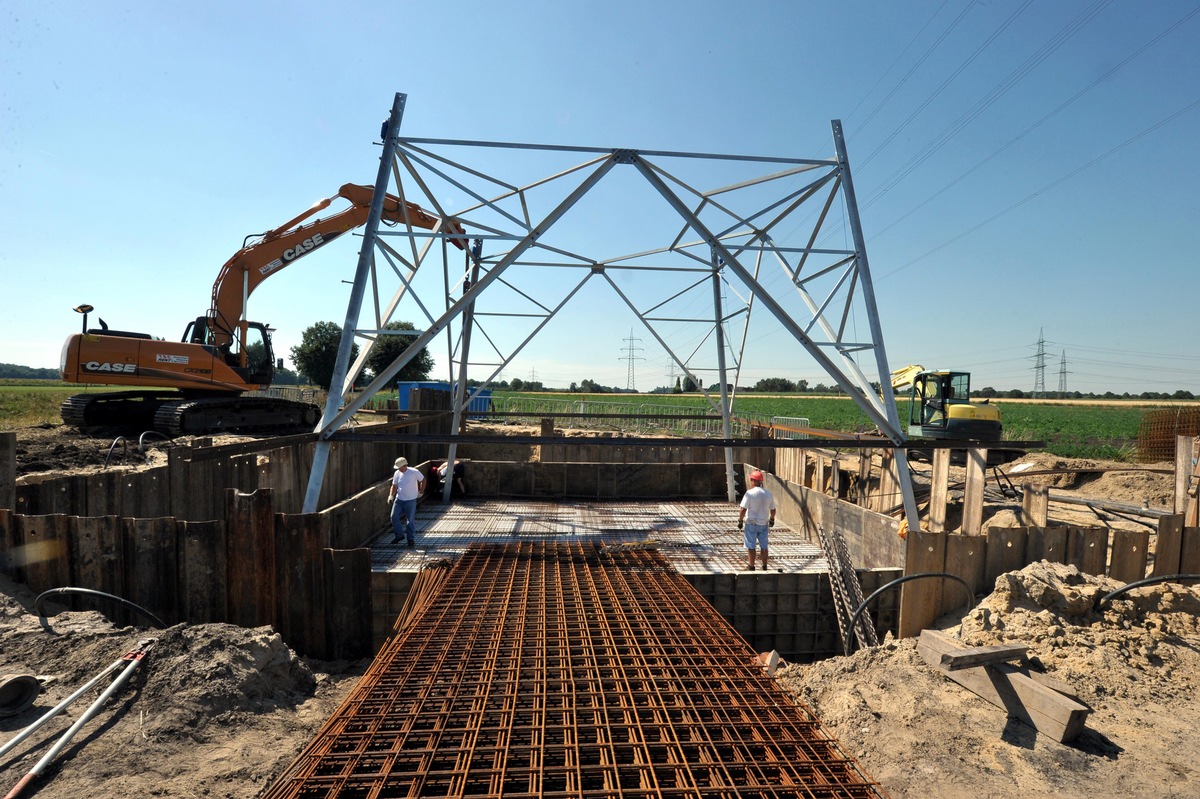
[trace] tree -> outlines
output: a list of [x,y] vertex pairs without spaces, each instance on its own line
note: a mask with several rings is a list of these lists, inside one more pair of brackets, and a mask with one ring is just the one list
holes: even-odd
[[[379,374],[389,366],[407,347],[414,337],[405,335],[391,335],[381,334],[367,358],[366,365],[373,373]],[[427,347],[423,349],[409,361],[393,379],[397,381],[418,381],[427,380],[434,367],[434,360]],[[383,331],[415,331],[413,323],[404,321],[393,321],[384,326]]]
[[675,385],[671,393],[677,394],[682,394],[681,379],[677,377]]
[[[338,349],[342,334],[341,326],[333,322],[319,322],[303,331],[301,344],[291,348],[291,358],[298,371],[303,374],[313,383],[326,390],[330,389]],[[356,343],[352,346],[351,361],[357,356],[358,347]]]
[[796,389],[796,384],[792,381],[782,377],[773,377],[761,379],[754,385],[753,390],[757,392],[786,393],[794,392]]
[[524,386],[524,381],[516,377],[511,380],[509,384],[509,388],[514,391],[521,391]]
[[698,385],[690,375],[684,376],[682,387],[683,393],[690,393],[698,390]]

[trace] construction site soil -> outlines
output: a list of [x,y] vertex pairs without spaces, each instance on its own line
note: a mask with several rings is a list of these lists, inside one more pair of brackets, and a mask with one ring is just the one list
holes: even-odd
[[[998,577],[994,590],[963,616],[947,617],[937,625],[969,646],[1015,642],[1028,645],[1030,665],[1068,684],[1091,712],[1082,736],[1065,745],[1039,734],[925,665],[911,638],[812,664],[783,666],[775,675],[891,796],[954,799],[961,797],[1196,797],[1200,765],[1200,589],[1167,584],[1138,588],[1095,611],[1096,599],[1119,585],[1066,566],[1041,563]],[[131,680],[21,794],[51,799],[86,796],[255,797],[285,768],[331,714],[368,665],[365,661],[328,663],[300,659],[271,628],[246,629],[224,624],[182,625],[157,631],[115,626],[97,612],[62,612],[43,620],[35,611],[31,593],[0,576],[0,674],[33,674],[46,682],[32,708],[0,720],[0,746],[151,633],[159,639]],[[1029,470],[1078,469],[1040,480],[1071,494],[1154,508],[1170,506],[1173,479],[1163,464],[1152,470],[1028,455]],[[19,474],[103,468],[111,441],[55,428],[18,430]],[[0,759],[0,789],[7,790],[29,771],[97,695],[94,690]],[[1051,521],[1147,528],[1144,519],[1052,504]],[[157,451],[134,452],[126,469],[164,457]],[[992,525],[1014,510],[1001,504],[990,512]]]

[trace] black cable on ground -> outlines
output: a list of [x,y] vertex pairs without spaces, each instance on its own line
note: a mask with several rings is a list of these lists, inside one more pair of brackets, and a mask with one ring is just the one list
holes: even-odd
[[154,614],[138,605],[118,596],[95,590],[77,587],[60,587],[42,592],[35,599],[34,608],[41,620],[46,618],[43,606],[46,600],[63,595],[79,595],[104,599],[117,604],[124,608],[139,614],[144,618],[152,622],[157,629],[165,629],[169,626]]
[[1097,610],[1111,600],[1132,589],[1165,582],[1175,582],[1185,580],[1200,580],[1200,574],[1174,574],[1151,577],[1129,583],[1105,595],[1099,599],[1095,606]]
[[876,597],[892,587],[910,581],[923,578],[936,577],[948,578],[956,581],[962,585],[967,594],[967,601],[965,607],[969,608],[974,599],[969,585],[959,576],[944,572],[927,572],[906,575],[891,581],[878,588],[867,597],[863,601],[855,611],[850,620],[849,629],[854,630],[858,619],[869,603]]

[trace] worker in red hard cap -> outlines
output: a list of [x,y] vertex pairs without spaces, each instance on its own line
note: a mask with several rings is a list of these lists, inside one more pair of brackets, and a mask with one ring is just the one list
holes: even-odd
[[764,476],[761,471],[755,470],[748,476],[751,487],[744,495],[740,503],[738,528],[744,531],[744,540],[748,553],[748,570],[755,570],[756,554],[756,547],[761,548],[762,556],[762,570],[766,571],[768,567],[768,528],[775,525],[776,505],[772,494],[763,487]]

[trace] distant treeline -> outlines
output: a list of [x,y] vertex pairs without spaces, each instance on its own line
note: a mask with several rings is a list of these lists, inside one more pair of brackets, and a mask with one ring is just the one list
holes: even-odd
[[0,363],[0,379],[31,379],[44,380],[51,379],[56,380],[61,376],[57,369],[41,368],[35,368],[14,364]]

